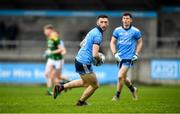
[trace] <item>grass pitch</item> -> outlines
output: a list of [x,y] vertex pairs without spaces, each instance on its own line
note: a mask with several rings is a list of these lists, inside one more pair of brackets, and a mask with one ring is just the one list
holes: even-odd
[[92,105],[88,106],[78,107],[74,105],[79,98],[82,92],[83,92],[83,88],[79,89],[73,89],[64,94],[64,92],[55,100],[50,96],[45,95],[46,90],[46,86],[30,86],[10,85],[0,85],[0,112],[3,113],[72,113],[70,112],[77,113],[132,113],[130,112],[137,113],[180,113],[180,86],[138,86],[139,100],[137,101],[133,101],[130,93],[126,86],[124,87],[122,93],[121,98],[119,102],[112,102],[111,99],[115,92],[115,86],[101,86],[95,93],[88,101]]

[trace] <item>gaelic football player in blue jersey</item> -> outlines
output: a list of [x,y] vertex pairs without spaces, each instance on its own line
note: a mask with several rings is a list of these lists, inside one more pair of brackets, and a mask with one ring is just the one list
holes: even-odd
[[115,58],[118,63],[119,70],[118,73],[117,90],[115,95],[112,99],[112,101],[116,101],[119,100],[120,96],[123,86],[124,83],[130,90],[132,94],[134,100],[136,100],[138,99],[137,92],[137,88],[133,86],[131,82],[127,77],[127,73],[130,68],[132,65],[138,58],[141,51],[143,42],[142,41],[141,35],[141,31],[135,27],[131,24],[133,19],[132,20],[132,15],[129,13],[124,13],[122,17],[122,26],[118,27],[113,31],[113,35],[111,39],[110,46],[112,52]]
[[78,106],[82,106],[87,105],[87,100],[96,90],[99,86],[96,76],[97,75],[93,72],[92,65],[100,66],[103,62],[102,58],[99,55],[99,49],[102,42],[103,37],[103,33],[107,28],[109,24],[108,17],[105,15],[99,15],[97,19],[97,26],[88,32],[84,40],[80,43],[81,47],[76,57],[75,58],[75,66],[76,72],[80,74],[81,79],[74,80],[68,83],[64,84],[56,85],[54,89],[54,96],[55,100],[56,98],[64,89],[71,88],[84,87],[86,88],[80,98],[77,102],[76,105]]

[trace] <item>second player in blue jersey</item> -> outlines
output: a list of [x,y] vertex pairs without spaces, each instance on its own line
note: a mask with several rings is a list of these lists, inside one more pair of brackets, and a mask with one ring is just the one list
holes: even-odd
[[130,90],[133,96],[133,100],[137,100],[137,88],[132,85],[131,80],[130,81],[127,77],[127,73],[132,65],[138,58],[140,52],[142,48],[142,41],[141,34],[140,30],[133,26],[132,25],[132,21],[133,19],[131,14],[129,13],[124,13],[122,17],[122,26],[118,27],[114,30],[113,35],[111,39],[111,43],[110,44],[111,50],[115,58],[118,63],[118,67],[119,69],[118,73],[117,90],[115,95],[112,100],[115,101],[119,100],[120,96],[123,86],[124,83]]

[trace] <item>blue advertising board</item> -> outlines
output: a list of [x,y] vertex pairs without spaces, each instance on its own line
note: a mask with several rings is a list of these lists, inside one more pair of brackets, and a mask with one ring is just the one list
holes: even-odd
[[[45,64],[29,63],[0,63],[0,83],[45,83],[46,81],[45,75],[44,74],[45,68]],[[93,67],[93,68],[97,75],[98,81],[101,83],[99,84],[111,83],[115,83],[117,79],[117,72],[118,70],[116,65],[114,64],[105,64],[99,67]],[[77,79],[80,78],[78,74],[75,72],[74,64],[65,64],[63,68],[63,75],[71,80]]]
[[151,78],[154,79],[180,79],[180,60],[152,60],[151,63]]

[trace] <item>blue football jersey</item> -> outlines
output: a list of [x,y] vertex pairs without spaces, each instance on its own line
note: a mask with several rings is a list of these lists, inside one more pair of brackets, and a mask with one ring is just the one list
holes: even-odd
[[81,47],[76,57],[76,60],[84,64],[91,64],[93,60],[92,49],[93,51],[93,44],[101,45],[102,41],[103,33],[102,29],[98,27],[93,28],[91,31],[89,31],[85,38]]
[[119,27],[118,27],[114,30],[113,35],[117,40],[117,44],[116,45],[117,51],[120,57],[120,58],[125,59],[132,59],[133,56],[135,52],[136,48],[137,41],[141,38],[141,31],[135,27],[133,26],[132,25],[129,29],[125,29],[121,26]]

